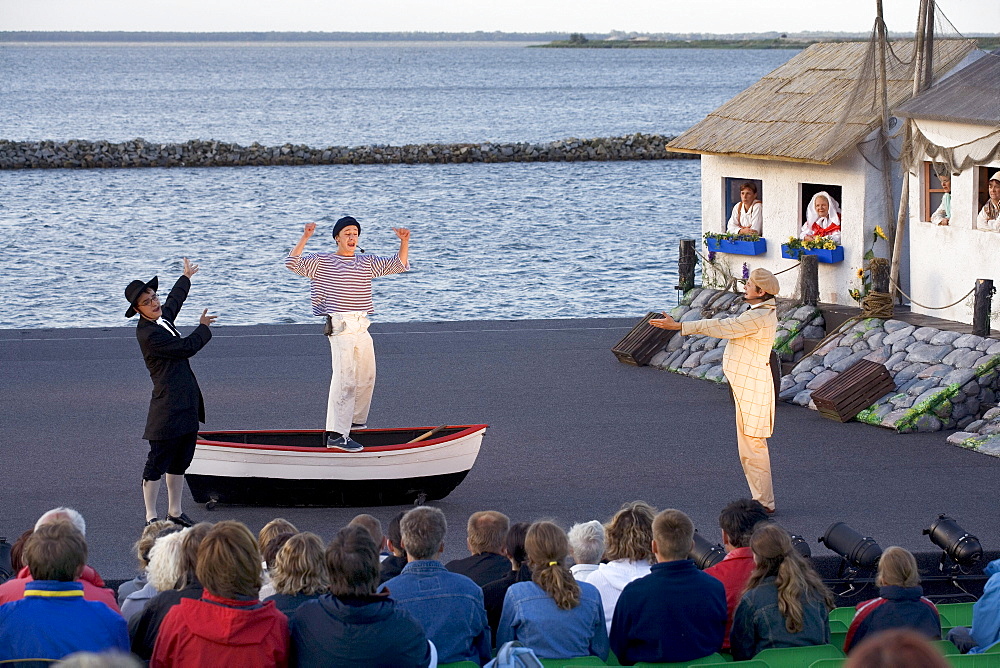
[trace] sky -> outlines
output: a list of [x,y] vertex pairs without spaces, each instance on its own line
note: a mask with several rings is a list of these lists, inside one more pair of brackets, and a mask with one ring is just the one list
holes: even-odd
[[[219,31],[335,31],[370,32],[421,31],[585,32],[606,33],[615,30],[654,33],[730,33],[779,31],[788,32],[811,31],[868,32],[874,21],[876,0],[837,0],[826,9],[816,0],[424,0],[0,0],[0,30]],[[937,5],[962,33],[1000,33],[1000,0],[940,0]],[[886,23],[891,31],[913,32],[919,0],[883,0]]]

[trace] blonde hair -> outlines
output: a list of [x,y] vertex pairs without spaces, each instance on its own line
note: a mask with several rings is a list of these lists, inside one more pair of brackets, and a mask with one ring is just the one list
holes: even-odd
[[324,555],[325,548],[320,537],[308,531],[291,536],[277,553],[271,573],[271,581],[277,593],[290,595],[301,594],[312,595],[322,593],[329,589],[329,577]]
[[750,540],[750,546],[755,557],[756,564],[746,585],[746,592],[756,587],[767,577],[774,576],[778,595],[778,609],[785,621],[786,630],[790,633],[800,633],[803,629],[803,599],[819,599],[831,610],[835,605],[833,595],[812,567],[793,547],[788,533],[778,525],[771,523],[763,523],[756,528]]
[[883,586],[917,587],[920,583],[920,578],[916,561],[913,555],[904,548],[896,546],[890,546],[883,553],[879,562],[876,578],[876,586]]
[[156,540],[149,552],[149,562],[147,570],[147,580],[158,591],[166,591],[175,587],[184,574],[182,554],[185,537],[189,530],[185,528],[180,531],[166,535]]
[[653,536],[652,525],[656,512],[653,507],[641,500],[624,504],[606,526],[606,545],[605,558],[611,561],[621,559],[626,559],[635,562],[654,562],[651,546]]
[[300,531],[290,522],[283,518],[277,518],[268,522],[259,532],[257,538],[257,543],[261,553],[265,550],[269,542],[279,535],[285,533],[297,534]]
[[146,525],[139,539],[133,546],[138,560],[140,569],[144,570],[148,567],[150,558],[150,551],[155,542],[162,531],[178,526],[166,520],[159,520]]
[[678,560],[686,558],[691,551],[694,529],[693,524],[687,515],[681,511],[673,509],[666,509],[656,516],[653,523],[653,535],[661,558],[668,560]]
[[234,598],[238,596],[257,596],[262,583],[261,578],[262,573],[261,556],[255,538],[246,526],[237,521],[225,520],[215,524],[200,543],[198,550],[196,572],[199,581],[208,592],[224,598]]
[[500,553],[503,547],[504,541],[510,525],[510,519],[501,512],[488,510],[476,512],[471,515],[467,523],[468,545],[471,552],[477,554],[486,552],[495,553]]
[[534,522],[529,528],[525,540],[525,545],[528,561],[532,569],[532,580],[552,598],[560,609],[567,610],[577,607],[580,602],[580,588],[575,578],[565,564],[569,551],[569,543],[565,532],[551,521]]

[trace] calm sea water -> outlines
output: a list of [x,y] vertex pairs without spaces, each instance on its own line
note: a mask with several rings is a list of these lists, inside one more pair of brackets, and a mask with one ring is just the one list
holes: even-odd
[[[678,239],[700,233],[699,164],[692,160],[625,163],[294,167],[0,172],[0,328],[123,325],[124,286],[132,279],[158,274],[167,284],[180,273],[182,255],[200,263],[186,324],[194,323],[200,308],[211,307],[225,324],[311,322],[307,282],[284,269],[282,261],[308,220],[322,225],[307,250],[331,249],[330,227],[339,216],[351,213],[363,223],[362,246],[372,253],[393,253],[398,243],[389,226],[411,226],[413,272],[375,281],[376,318],[386,321],[632,316],[673,303]],[[537,141],[643,132],[678,133],[792,55],[785,51],[626,50],[544,50],[524,48],[354,45],[320,47],[144,46],[0,46],[0,138],[183,141],[195,138],[264,143],[346,144],[479,141]]]

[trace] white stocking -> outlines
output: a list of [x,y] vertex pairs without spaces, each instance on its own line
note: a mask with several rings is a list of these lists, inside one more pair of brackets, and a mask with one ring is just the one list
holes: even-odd
[[167,473],[165,474],[168,496],[168,515],[174,517],[179,517],[182,513],[181,504],[183,489],[184,478],[183,474],[177,475]]
[[146,522],[157,517],[157,502],[160,485],[160,480],[152,481],[142,480],[142,490],[145,507],[146,517]]

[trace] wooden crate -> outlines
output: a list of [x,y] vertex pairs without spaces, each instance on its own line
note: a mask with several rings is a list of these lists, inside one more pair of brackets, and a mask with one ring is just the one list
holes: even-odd
[[662,318],[662,314],[658,312],[649,312],[626,336],[613,346],[612,351],[621,362],[641,366],[647,365],[654,355],[664,348],[675,331],[656,328],[648,324],[651,319]]
[[861,360],[812,392],[811,397],[819,413],[825,417],[840,422],[845,422],[850,420],[881,397],[895,389],[895,384],[887,369],[881,364],[867,360]]

